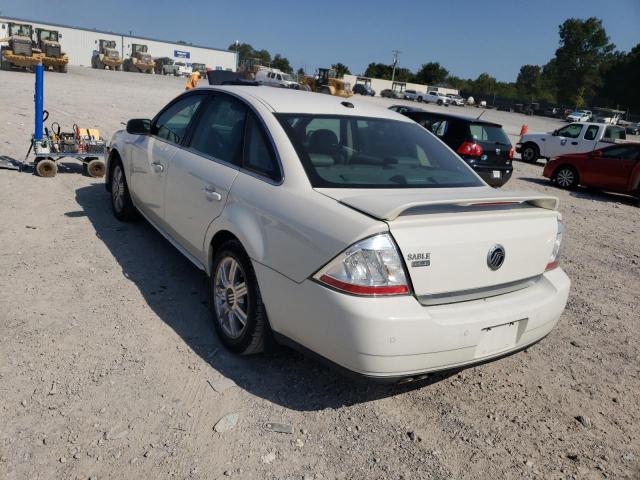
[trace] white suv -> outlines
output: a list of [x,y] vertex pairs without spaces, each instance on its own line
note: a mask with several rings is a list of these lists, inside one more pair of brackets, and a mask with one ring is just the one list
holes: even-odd
[[487,186],[471,168],[433,134],[405,116],[365,101],[255,85],[196,88],[175,98],[151,120],[134,119],[111,139],[106,179],[113,211],[117,219],[130,220],[140,213],[208,277],[213,324],[226,348],[244,355],[261,351],[267,337],[315,354],[339,366],[368,377],[385,380],[412,377],[429,372],[481,362],[521,350],[546,336],[555,326],[566,305],[571,281],[557,265],[563,230],[556,197],[535,193],[497,191]]

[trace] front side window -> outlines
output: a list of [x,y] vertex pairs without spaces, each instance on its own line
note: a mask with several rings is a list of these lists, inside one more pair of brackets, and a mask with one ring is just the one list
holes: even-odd
[[245,137],[243,168],[250,170],[265,176],[275,181],[279,181],[281,177],[279,166],[268,138],[263,128],[255,117],[253,113],[248,115]]
[[415,123],[379,118],[368,118],[337,115],[281,114],[277,115],[296,150],[312,185],[316,187],[339,188],[424,188],[480,186],[484,184],[458,156],[453,153],[433,135]]
[[238,166],[241,164],[242,146],[247,107],[239,101],[226,95],[217,95],[206,106],[194,130],[190,145],[192,149],[209,156]]
[[582,125],[578,124],[572,124],[558,130],[558,135],[563,137],[572,138],[578,138],[582,129]]
[[151,134],[175,144],[180,144],[184,137],[187,128],[192,118],[196,112],[203,98],[203,95],[190,95],[175,102],[161,113],[157,118],[152,127]]

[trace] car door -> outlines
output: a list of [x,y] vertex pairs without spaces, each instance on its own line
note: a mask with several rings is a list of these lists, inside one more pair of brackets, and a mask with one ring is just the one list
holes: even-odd
[[580,182],[589,186],[619,192],[626,192],[631,175],[637,161],[638,151],[638,147],[631,145],[614,145],[595,152],[587,157],[582,168],[583,181]]
[[151,221],[164,227],[163,222],[164,189],[166,177],[171,161],[184,137],[188,126],[195,114],[203,98],[202,94],[187,94],[174,101],[158,114],[152,123],[150,135],[142,136],[135,142],[131,157],[132,164],[129,182],[131,191],[137,206]]
[[202,248],[206,231],[210,223],[221,214],[227,200],[229,191],[237,175],[241,164],[247,108],[243,102],[227,94],[218,92],[211,94],[195,122],[183,148],[178,151],[172,161],[172,165],[168,175],[165,193],[165,222],[170,233],[183,247],[201,263],[207,262]]
[[552,158],[561,155],[569,153],[575,153],[579,151],[579,139],[585,125],[578,123],[573,123],[558,130],[552,135],[548,137],[545,137],[544,145],[541,145],[541,154],[548,158]]

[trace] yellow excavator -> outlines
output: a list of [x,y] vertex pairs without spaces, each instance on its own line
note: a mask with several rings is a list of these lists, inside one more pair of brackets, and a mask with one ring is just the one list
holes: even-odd
[[318,73],[314,76],[305,76],[302,84],[308,86],[311,91],[319,93],[328,94],[345,98],[351,97],[353,94],[350,83],[338,78],[334,69],[322,68],[318,68]]
[[9,70],[15,67],[25,68],[30,70],[41,61],[43,56],[41,52],[33,48],[32,37],[33,33],[33,29],[32,25],[9,22],[7,28],[7,37],[0,39],[0,42],[9,44],[0,47],[0,67],[4,70]]

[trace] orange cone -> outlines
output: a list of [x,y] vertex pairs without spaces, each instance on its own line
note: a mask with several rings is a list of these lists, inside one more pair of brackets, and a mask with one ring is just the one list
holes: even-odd
[[528,130],[528,126],[527,124],[523,124],[521,128],[520,135],[521,136],[527,134]]

